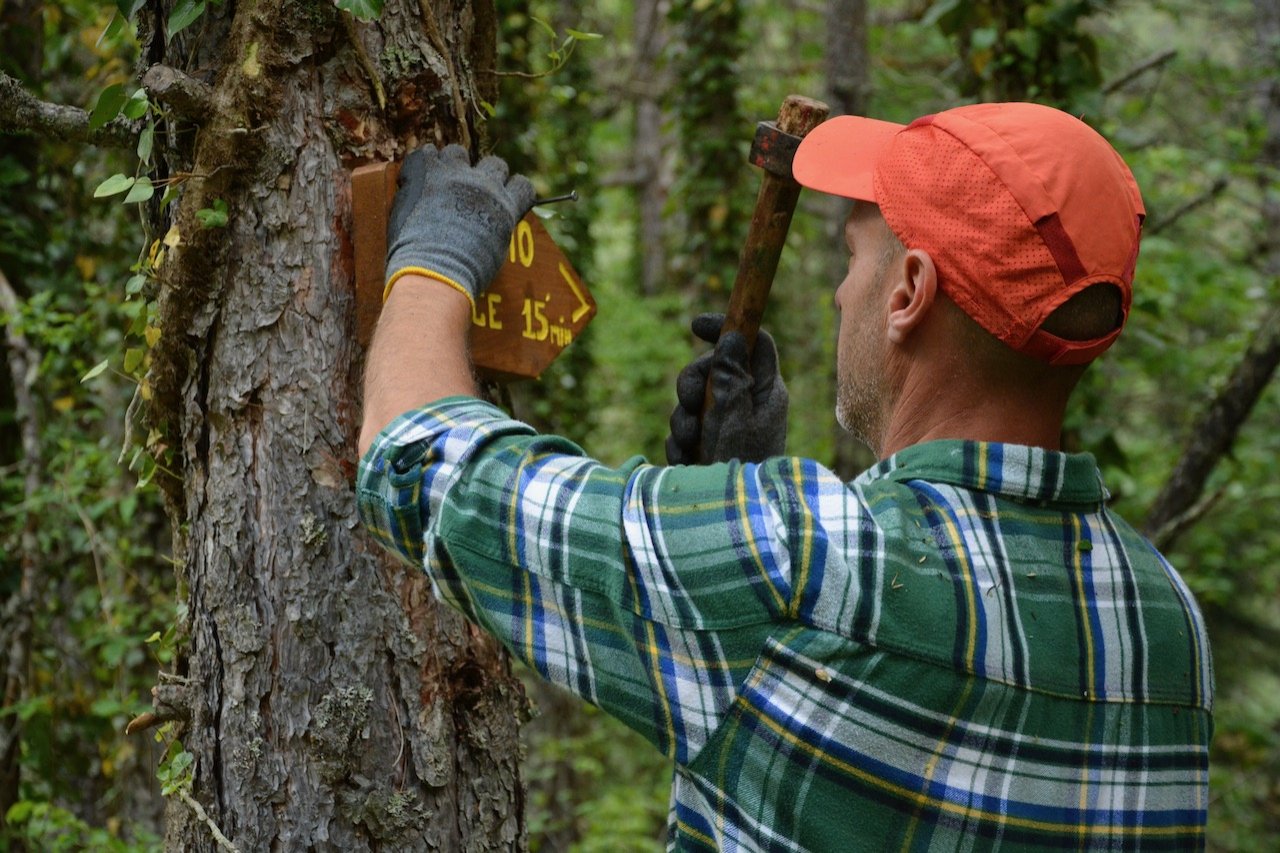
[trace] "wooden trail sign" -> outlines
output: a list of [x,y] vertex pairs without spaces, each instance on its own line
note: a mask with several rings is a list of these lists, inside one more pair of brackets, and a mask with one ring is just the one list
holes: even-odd
[[[473,363],[480,375],[494,379],[539,376],[580,333],[596,314],[596,304],[577,273],[536,215],[531,212],[518,223],[509,247],[507,259],[489,289],[478,298],[472,315],[471,346]],[[386,229],[396,189],[399,163],[378,163],[357,168],[352,174],[357,320],[358,341],[365,346],[370,341],[381,307],[385,281]]]

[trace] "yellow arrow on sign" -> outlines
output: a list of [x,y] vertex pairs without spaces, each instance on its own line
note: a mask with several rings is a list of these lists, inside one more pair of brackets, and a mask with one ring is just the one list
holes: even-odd
[[579,322],[592,308],[575,277],[563,262],[559,262],[559,271],[561,275],[571,289],[580,306],[572,312],[571,319],[574,323]]

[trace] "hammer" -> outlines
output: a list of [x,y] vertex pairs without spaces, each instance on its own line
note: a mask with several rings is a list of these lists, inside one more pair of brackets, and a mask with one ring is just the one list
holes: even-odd
[[[742,252],[721,335],[731,331],[740,332],[746,340],[749,352],[754,350],[762,317],[801,188],[792,175],[792,164],[799,141],[830,114],[828,104],[798,95],[789,95],[783,102],[776,122],[763,121],[758,124],[749,160],[764,170],[746,242]],[[714,405],[710,379],[707,385],[703,410],[710,411]]]

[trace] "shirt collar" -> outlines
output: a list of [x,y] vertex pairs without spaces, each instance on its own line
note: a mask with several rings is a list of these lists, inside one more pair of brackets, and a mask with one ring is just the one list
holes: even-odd
[[921,480],[946,483],[964,488],[993,493],[1013,499],[1046,503],[1099,505],[1109,498],[1093,456],[1087,453],[1071,454],[1020,445],[958,440],[938,440],[908,447],[872,467],[857,478],[856,483],[863,484],[879,479],[898,481]]

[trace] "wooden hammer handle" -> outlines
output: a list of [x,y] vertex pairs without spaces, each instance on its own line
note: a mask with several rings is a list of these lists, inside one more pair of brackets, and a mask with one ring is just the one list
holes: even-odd
[[[749,352],[753,351],[764,311],[801,188],[791,177],[783,177],[765,170],[728,306],[721,334],[736,330],[745,336]],[[829,108],[825,103],[797,95],[790,95],[783,101],[776,124],[778,130],[801,139],[828,117]],[[709,377],[703,408],[704,415],[712,409],[714,401]]]
[[[763,176],[730,299],[722,332],[739,331],[747,340],[749,348],[753,349],[765,307],[801,188],[795,181],[766,171]],[[829,107],[822,102],[798,95],[790,95],[783,102],[776,125],[780,131],[801,139],[828,117]]]

